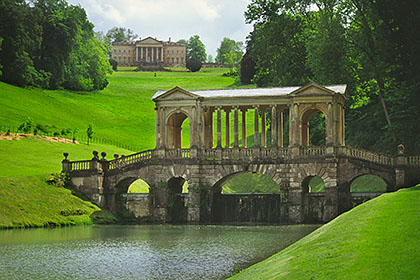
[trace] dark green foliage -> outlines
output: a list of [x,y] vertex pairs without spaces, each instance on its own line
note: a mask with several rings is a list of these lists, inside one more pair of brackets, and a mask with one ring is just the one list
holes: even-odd
[[192,72],[196,72],[200,70],[202,66],[202,62],[198,59],[194,57],[188,60],[187,60],[186,64],[186,68],[190,70]]
[[402,3],[396,0],[380,1],[359,0],[331,1],[261,0],[252,0],[245,14],[247,21],[254,24],[255,29],[250,35],[247,48],[256,65],[256,73],[253,80],[258,86],[277,86],[302,85],[310,81],[322,84],[333,84],[344,83],[348,85],[348,100],[346,104],[346,126],[347,144],[371,150],[386,152],[395,152],[397,144],[404,143],[407,153],[417,153],[420,149],[420,139],[417,134],[420,129],[420,72],[418,68],[420,61],[419,36],[413,36],[413,30],[420,29],[420,14],[416,12],[418,3],[413,0]]
[[110,64],[113,70],[113,71],[117,71],[118,69],[118,63],[115,59],[111,58],[110,57],[109,62]]
[[89,140],[91,140],[93,136],[94,132],[93,128],[91,124],[90,123],[86,131],[86,134],[88,138],[88,140],[87,144],[89,145]]
[[229,52],[238,53],[239,58],[240,59],[235,62],[237,63],[239,62],[241,57],[242,57],[243,43],[239,41],[237,42],[233,40],[226,37],[222,39],[222,41],[219,48],[217,50],[217,54],[215,60],[218,63],[224,64],[228,64],[229,62],[227,57],[226,56]]
[[0,20],[0,36],[3,40],[0,52],[0,63],[3,67],[1,79],[6,82],[21,86],[30,85],[45,88],[54,89],[62,87],[75,90],[84,90],[103,89],[107,84],[106,75],[110,72],[107,51],[103,44],[96,39],[93,30],[93,25],[87,19],[85,11],[79,6],[70,6],[63,0],[35,0],[29,5],[23,0],[5,0],[0,3],[0,12],[2,16]]
[[106,35],[110,43],[127,41],[131,41],[137,38],[138,36],[139,35],[135,34],[134,33],[132,30],[124,28],[125,27],[114,27],[108,31]]
[[186,50],[186,62],[188,63],[189,60],[194,59],[198,60],[203,63],[204,62],[205,62],[207,57],[204,44],[201,41],[198,35],[195,35],[191,36],[187,43]]
[[242,84],[251,84],[253,78],[256,72],[255,68],[256,64],[255,63],[251,57],[249,51],[246,51],[246,52],[242,58],[241,62],[240,73],[240,79]]

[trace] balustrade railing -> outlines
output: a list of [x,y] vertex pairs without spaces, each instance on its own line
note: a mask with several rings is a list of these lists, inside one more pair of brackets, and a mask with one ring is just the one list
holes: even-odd
[[154,158],[182,159],[195,158],[199,158],[207,160],[237,160],[246,159],[250,160],[257,159],[268,159],[302,157],[311,157],[324,156],[329,154],[351,158],[365,160],[374,163],[391,166],[396,164],[416,167],[420,166],[420,156],[407,156],[401,155],[396,157],[359,149],[348,147],[304,147],[294,148],[283,147],[279,148],[262,148],[258,149],[252,148],[205,149],[198,149],[192,154],[190,149],[168,149],[160,152],[157,150],[148,150],[126,156],[122,156],[113,160],[108,161],[104,159],[99,159],[79,161],[68,161],[67,158],[63,161],[63,171],[68,172],[72,171],[91,170],[102,168],[105,170],[111,170],[142,162],[146,162]]

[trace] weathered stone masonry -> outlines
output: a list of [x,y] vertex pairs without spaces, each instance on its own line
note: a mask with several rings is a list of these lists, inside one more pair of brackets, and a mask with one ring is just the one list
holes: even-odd
[[[150,193],[147,200],[143,197],[138,199],[148,203],[148,209],[138,210],[138,216],[144,215],[163,222],[183,221],[197,223],[215,222],[217,200],[222,183],[234,175],[243,172],[257,172],[272,178],[282,191],[280,210],[272,213],[281,213],[282,217],[276,221],[288,223],[315,222],[326,222],[360,202],[379,194],[352,194],[349,189],[352,181],[361,175],[372,174],[384,179],[388,185],[388,192],[403,186],[409,186],[420,181],[420,157],[405,156],[402,145],[397,156],[384,155],[345,146],[344,131],[344,114],[345,86],[322,87],[313,83],[303,87],[270,89],[202,91],[191,92],[178,88],[165,92],[158,92],[153,98],[156,104],[156,149],[125,156],[114,155],[114,160],[106,160],[103,152],[100,158],[96,151],[92,160],[72,162],[67,159],[63,160],[63,172],[69,173],[72,183],[98,205],[118,212],[122,199],[129,199],[126,194],[129,185],[137,179],[142,179],[150,185]],[[324,113],[326,120],[326,147],[309,147],[309,130],[308,123],[311,116],[318,112]],[[261,143],[256,136],[254,147],[248,147],[246,141],[239,142],[239,121],[242,120],[242,139],[246,139],[246,111],[254,110],[254,132],[261,133]],[[224,147],[222,141],[222,109],[226,112],[233,111],[233,143],[230,138],[230,130],[226,129]],[[187,117],[190,121],[190,149],[181,149],[181,137],[182,123]],[[326,190],[322,193],[308,193],[309,179],[319,175],[324,181]],[[283,146],[283,111],[287,107],[289,114],[289,147]],[[271,127],[271,144],[267,140],[265,113],[270,110],[274,120]],[[179,194],[179,187],[185,179],[189,186],[189,194]],[[174,216],[173,205],[185,209]],[[226,128],[230,126],[229,114],[225,114]],[[213,144],[213,133],[217,139]],[[238,117],[241,110],[242,118]]]

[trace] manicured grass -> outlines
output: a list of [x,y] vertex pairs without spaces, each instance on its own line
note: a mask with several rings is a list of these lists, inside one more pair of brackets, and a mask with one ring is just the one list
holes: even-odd
[[168,90],[176,86],[182,87],[188,90],[211,89],[218,89],[236,87],[234,78],[221,76],[229,70],[221,68],[211,69],[203,69],[198,72],[158,72],[155,78],[153,72],[114,72],[109,79],[110,83],[105,90],[96,92],[74,92],[62,90],[49,91],[34,88],[24,89],[0,82],[0,105],[2,109],[0,113],[0,126],[18,126],[29,117],[37,124],[54,126],[60,129],[71,128],[79,128],[79,133],[84,133],[90,123],[96,132],[95,136],[134,146],[141,150],[155,148],[155,116],[154,103],[151,98],[157,90]]
[[89,202],[72,195],[71,191],[63,187],[48,184],[46,181],[49,178],[45,176],[34,176],[30,177],[16,177],[0,178],[0,196],[2,200],[0,204],[0,228],[31,227],[36,227],[56,225],[67,225],[90,224],[99,220],[110,222],[116,220],[110,213],[104,212],[98,207]]
[[269,177],[262,174],[257,174],[249,172],[245,172],[247,173],[242,173],[235,176],[231,178],[225,182],[222,188],[222,193],[228,194],[229,193],[280,193],[280,189],[278,185]]
[[409,189],[405,189],[392,193],[384,194],[361,205],[343,214],[279,253],[241,272],[232,278],[237,279],[420,279],[420,185]]
[[24,137],[19,140],[0,140],[0,177],[15,176],[29,176],[52,173],[61,171],[61,161],[64,159],[63,152],[69,152],[69,160],[87,160],[93,158],[92,151],[96,149],[100,153],[104,151],[107,153],[107,159],[113,159],[113,154],[118,153],[119,155],[132,153],[134,152],[111,146],[93,144],[89,145],[83,144],[71,144],[53,142],[37,136]]

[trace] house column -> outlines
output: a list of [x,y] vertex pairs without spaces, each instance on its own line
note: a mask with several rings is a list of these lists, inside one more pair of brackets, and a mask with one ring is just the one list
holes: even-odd
[[277,118],[278,116],[278,125],[277,129],[278,135],[277,141],[278,139],[278,145],[279,147],[283,147],[284,146],[283,133],[283,110],[278,110],[277,113],[278,113]]
[[259,113],[258,111],[259,105],[254,105],[254,147],[259,147]]
[[151,62],[155,61],[154,60],[154,47],[151,47]]
[[261,147],[265,147],[267,146],[266,135],[266,108],[263,108],[262,111],[261,128],[262,132],[261,139]]
[[238,124],[238,106],[235,106],[234,109],[234,146],[236,149],[239,145]]
[[247,109],[242,109],[242,146],[243,148],[247,148],[247,144],[246,129],[246,113]]
[[219,105],[217,108],[217,148],[221,148],[221,144],[222,140],[221,135],[221,108]]
[[136,62],[138,62],[138,47],[136,47]]
[[230,110],[228,107],[225,111],[226,115],[226,140],[225,138],[226,142],[226,148],[229,148],[230,146]]
[[149,62],[149,48],[146,48],[146,62]]
[[143,61],[143,47],[141,47],[140,50],[140,60]]
[[333,136],[334,132],[335,132],[333,128],[334,124],[334,118],[332,104],[330,101],[327,106],[328,106],[326,120],[326,145],[328,146],[333,145],[335,144],[333,139],[334,135]]
[[161,62],[164,62],[164,55],[163,57],[164,53],[164,49],[165,48],[161,47]]
[[277,105],[272,105],[271,108],[271,147],[276,147],[277,145],[277,109]]

